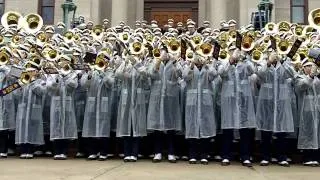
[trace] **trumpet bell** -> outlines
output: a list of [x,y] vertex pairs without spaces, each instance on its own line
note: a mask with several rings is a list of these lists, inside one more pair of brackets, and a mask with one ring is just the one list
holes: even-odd
[[97,70],[103,71],[107,66],[109,64],[103,59],[105,58],[97,57],[97,59],[96,59],[94,68]]
[[190,62],[192,62],[194,58],[194,53],[189,47],[186,51],[186,60]]
[[281,39],[277,46],[277,50],[279,54],[284,55],[284,54],[288,54],[291,48],[291,46],[290,42],[286,39]]
[[20,79],[20,81],[24,84],[29,84],[31,82],[32,78],[32,77],[31,73],[27,72],[23,73],[22,72]]
[[152,52],[153,52],[154,59],[155,58],[160,58],[161,52],[160,54],[160,49],[158,48],[154,48]]
[[73,38],[74,34],[72,31],[68,31],[64,33],[64,41],[68,43],[69,43],[73,42]]
[[137,55],[142,53],[144,50],[144,46],[141,45],[143,44],[137,41],[130,44],[130,50],[131,54]]
[[204,57],[207,57],[212,56],[213,48],[211,44],[207,43],[202,43],[199,47],[197,51],[198,54]]
[[275,23],[271,22],[267,23],[265,26],[265,30],[267,34],[273,34],[277,33],[277,27]]
[[261,62],[263,59],[263,54],[259,49],[258,51],[257,49],[253,51],[251,56],[251,60],[256,63]]
[[[40,31],[43,25],[43,20],[41,16],[37,14],[32,13],[25,16],[26,17],[19,19],[22,21],[21,23],[24,29],[27,33],[34,34],[39,31]],[[20,25],[20,22],[19,23]]]
[[67,75],[72,72],[70,64],[66,62],[61,62],[60,65],[60,71],[62,75]]
[[228,61],[230,58],[230,56],[227,50],[222,50],[219,52],[219,56],[218,60],[223,61]]
[[290,23],[286,21],[282,21],[277,24],[277,28],[279,32],[289,32],[291,29]]
[[9,26],[12,25],[16,24],[17,26],[19,23],[20,19],[22,19],[22,15],[19,13],[14,11],[10,11],[2,15],[1,20],[1,24],[5,27],[3,28],[9,29]]
[[168,48],[169,53],[174,54],[179,54],[181,49],[181,47],[180,42],[175,39],[172,39],[169,43],[169,50]]
[[292,59],[291,63],[296,64],[301,63],[301,58],[299,54],[295,54]]
[[119,34],[119,38],[122,42],[126,44],[129,43],[130,38],[130,34],[126,32],[121,33]]
[[309,13],[308,18],[309,25],[319,30],[320,28],[320,8],[318,8],[313,10]]
[[92,31],[92,35],[95,40],[101,40],[103,37],[103,32],[104,30],[102,25],[98,25],[94,26],[94,27]]
[[9,60],[9,56],[6,52],[2,51],[0,53],[0,65],[4,65],[8,64]]
[[242,50],[247,51],[247,52],[252,50],[253,49],[255,45],[254,43],[254,39],[250,36],[244,36],[242,41],[241,48]]

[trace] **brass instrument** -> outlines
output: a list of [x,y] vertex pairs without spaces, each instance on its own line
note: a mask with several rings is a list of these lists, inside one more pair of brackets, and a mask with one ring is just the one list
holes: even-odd
[[143,51],[144,53],[144,47],[141,42],[137,41],[134,42],[129,44],[129,50],[131,54],[137,55],[142,53]]
[[242,40],[241,47],[242,50],[247,51],[247,52],[252,50],[253,49],[255,45],[253,37],[246,35],[245,35]]
[[161,54],[160,49],[158,48],[154,48],[152,52],[153,53],[153,57],[157,59],[160,58]]
[[95,62],[94,68],[101,71],[105,71],[103,70],[108,66],[108,62],[106,60],[105,62],[104,55],[102,52],[96,59]]
[[71,67],[69,63],[64,61],[65,62],[61,62],[58,64],[60,68],[60,73],[63,75],[67,75],[72,72],[72,71]]
[[291,30],[290,23],[286,21],[282,21],[277,24],[277,28],[279,32],[285,32],[285,33],[290,31]]
[[197,48],[197,46],[199,46],[202,42],[203,41],[201,36],[200,35],[196,35],[192,37],[191,40],[192,40],[191,43],[193,46],[193,48]]
[[169,47],[168,49],[169,53],[174,54],[180,53],[181,49],[181,46],[179,41],[174,38],[172,39],[171,39],[168,45]]
[[37,41],[42,42],[40,43],[45,43],[47,41],[47,37],[45,33],[43,32],[41,32],[38,34],[37,34],[36,38],[37,36]]
[[294,64],[296,64],[301,63],[301,59],[300,55],[296,53],[293,57],[291,62]]
[[24,30],[30,34],[34,34],[39,31],[40,31],[43,25],[43,20],[41,16],[40,15],[31,13],[31,14],[26,15],[24,18],[21,18],[19,24],[21,23],[21,25],[24,29]]
[[304,28],[300,25],[297,25],[294,29],[294,35],[300,37],[302,37],[303,36],[303,32]]
[[186,51],[186,60],[190,62],[192,62],[194,57],[194,53],[189,47]]
[[277,27],[275,23],[271,22],[267,23],[265,26],[265,30],[267,34],[273,34],[277,32]]
[[230,31],[229,32],[229,41],[232,41],[230,42],[235,41],[236,41],[237,31],[236,30],[232,30]]
[[310,26],[314,27],[314,28],[319,30],[320,28],[320,8],[318,8],[313,10],[309,13],[308,17],[308,21]]
[[197,55],[198,54],[204,57],[208,57],[212,56],[213,50],[213,46],[211,44],[207,43],[203,43],[198,47],[197,51]]
[[22,82],[24,84],[30,84],[32,81],[33,80],[35,79],[36,75],[37,74],[33,72],[35,71],[26,71],[28,72],[23,72],[20,77],[19,79],[21,83]]
[[12,11],[10,11],[2,15],[1,20],[1,24],[5,27],[3,28],[9,29],[9,25],[18,25],[20,20],[22,17],[22,15],[20,13]]
[[251,60],[256,63],[258,63],[262,61],[263,59],[263,52],[259,51],[261,50],[256,49],[252,52],[251,56]]
[[227,50],[222,49],[219,53],[219,56],[218,60],[223,61],[228,61],[230,58],[230,56]]
[[124,33],[119,33],[119,38],[122,42],[126,44],[129,43],[130,38],[130,34],[126,32],[122,32]]
[[282,55],[288,54],[290,50],[292,45],[289,40],[285,39],[281,39],[279,43],[277,45],[277,52]]
[[4,51],[2,50],[0,53],[0,65],[4,65],[8,64],[9,60],[10,59],[8,54]]
[[64,39],[67,44],[68,42],[68,44],[73,42],[73,37],[74,35],[72,31],[68,31],[64,33]]
[[93,38],[96,40],[102,40],[103,34],[104,29],[102,25],[96,25],[93,27],[92,34]]

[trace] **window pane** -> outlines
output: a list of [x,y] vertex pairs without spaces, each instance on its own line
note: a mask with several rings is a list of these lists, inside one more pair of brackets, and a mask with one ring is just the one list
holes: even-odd
[[299,6],[303,5],[302,6],[305,4],[305,0],[292,0],[292,6],[294,6],[301,5]]
[[42,0],[42,6],[54,6],[54,0]]
[[45,25],[46,24],[53,24],[54,20],[54,8],[52,7],[42,7],[42,13],[41,15],[43,19]]
[[0,4],[0,18],[4,13],[4,5],[2,4]]
[[292,21],[294,23],[304,23],[304,8],[302,7],[292,7],[292,13],[291,11]]

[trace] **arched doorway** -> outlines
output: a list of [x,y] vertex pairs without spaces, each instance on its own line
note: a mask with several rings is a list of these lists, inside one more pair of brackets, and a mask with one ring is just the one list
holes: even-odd
[[198,18],[198,0],[149,0],[145,0],[144,5],[144,16],[145,20],[149,21],[153,20],[157,20],[160,27],[166,24],[167,24],[167,20],[170,18],[174,19],[175,23],[180,22],[186,23],[187,19],[193,19],[193,21],[197,22]]

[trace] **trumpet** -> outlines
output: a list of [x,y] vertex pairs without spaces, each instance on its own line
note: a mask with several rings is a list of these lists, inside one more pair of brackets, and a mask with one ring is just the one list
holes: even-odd
[[26,71],[28,72],[23,72],[20,77],[19,79],[21,83],[22,82],[24,84],[30,84],[34,79],[35,81],[35,79],[38,75],[39,74],[35,71]]
[[230,58],[230,56],[228,52],[226,51],[228,50],[224,50],[224,49],[220,51],[219,54],[219,60],[222,61],[228,61]]
[[286,39],[281,39],[277,46],[277,50],[279,54],[283,55],[288,54],[291,48],[289,47],[291,47],[291,43]]
[[157,59],[160,58],[161,52],[160,54],[160,49],[158,48],[154,48],[152,52],[153,52],[154,59],[155,58]]
[[175,54],[179,52],[180,52],[181,47],[180,42],[179,42],[174,38],[169,42],[168,46],[169,44],[169,48],[168,51],[173,54]]
[[94,65],[95,69],[102,71],[108,66],[107,60],[106,62],[104,59],[105,58],[97,57],[96,61],[95,62],[95,67]]
[[8,54],[6,52],[2,51],[0,53],[0,65],[4,65],[8,64],[9,60],[10,59]]
[[94,26],[94,27],[92,31],[92,35],[95,40],[101,40],[103,36],[103,26],[101,25],[98,25]]
[[245,37],[244,35],[241,45],[243,47],[241,47],[244,51],[248,51],[247,52],[252,50],[253,49],[255,45],[254,40],[251,36],[246,35]]
[[251,60],[256,63],[258,63],[262,61],[263,59],[263,54],[259,49],[258,51],[257,49],[253,51],[251,56]]
[[234,42],[232,41],[236,41],[237,31],[236,30],[233,30],[229,31],[229,41]]
[[211,44],[207,43],[202,43],[199,47],[197,51],[198,54],[204,57],[208,57],[212,56],[213,50],[213,48]]

